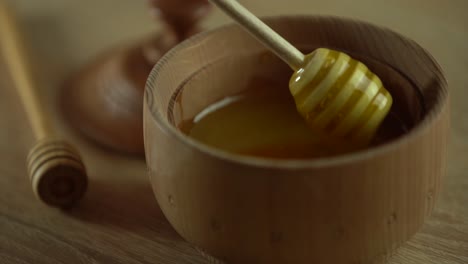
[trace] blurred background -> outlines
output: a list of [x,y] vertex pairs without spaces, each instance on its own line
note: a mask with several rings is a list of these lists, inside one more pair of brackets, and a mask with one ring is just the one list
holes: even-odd
[[[107,47],[137,38],[160,29],[160,24],[151,18],[146,0],[83,0],[79,1],[65,0],[10,0],[13,6],[17,6],[26,28],[28,37],[40,59],[48,58],[48,66],[52,70],[66,71],[76,67]],[[262,0],[241,0],[243,4],[256,14],[261,15],[296,14],[329,14],[361,19],[388,27],[413,38],[440,58],[442,64],[447,64],[446,58],[450,58],[465,47],[467,42],[468,20],[466,13],[468,9],[468,0],[413,0],[409,1],[399,0],[388,1],[382,0],[329,0],[325,1],[299,0],[280,1]],[[211,13],[202,23],[205,28],[212,28],[231,21],[219,11],[214,8]]]
[[[157,32],[161,29],[161,23],[151,17],[146,0],[83,0],[79,1],[67,0],[10,0],[11,4],[17,8],[24,26],[26,37],[31,47],[31,54],[33,61],[40,65],[40,74],[51,89],[98,54],[113,46],[128,43]],[[446,72],[452,88],[468,83],[464,68],[457,65],[467,66],[468,56],[465,51],[468,44],[468,0],[413,0],[409,1],[401,0],[388,1],[384,0],[329,0],[325,1],[297,0],[282,1],[262,0],[243,0],[239,1],[256,14],[263,16],[286,14],[328,14],[349,17],[369,21],[376,24],[388,27],[415,40],[431,52],[443,67]],[[201,23],[203,28],[210,29],[231,21],[219,11],[213,8],[210,13]],[[453,112],[458,121],[468,117]],[[457,96],[453,96],[455,101],[459,100]]]
[[[115,44],[136,39],[160,29],[160,23],[151,18],[146,0],[83,0],[79,1],[65,0],[10,0],[12,5],[16,6],[24,23],[27,36],[39,61],[47,59],[48,74],[59,75],[65,74],[82,64],[98,53]],[[468,0],[413,0],[409,1],[399,0],[388,1],[382,0],[329,0],[325,1],[297,0],[282,1],[260,0],[242,0],[243,4],[256,14],[261,15],[296,14],[329,14],[361,19],[391,28],[412,38],[431,51],[444,66],[450,67],[448,59],[456,58],[467,45],[468,23]],[[201,24],[206,28],[212,28],[231,21],[219,11],[214,8],[211,13]],[[456,75],[450,78],[457,79]]]

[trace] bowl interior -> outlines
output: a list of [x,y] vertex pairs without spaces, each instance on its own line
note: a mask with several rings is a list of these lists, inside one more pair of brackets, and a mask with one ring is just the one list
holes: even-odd
[[[266,50],[260,43],[238,26],[229,26],[200,34],[179,45],[164,56],[153,70],[147,83],[146,95],[146,103],[155,122],[163,126],[182,140],[199,148],[202,146],[190,142],[184,134],[177,130],[178,125],[192,118],[209,105],[225,97],[237,94],[253,82],[269,82],[282,83],[285,91],[288,91],[288,82],[292,72],[286,64]],[[394,98],[392,110],[407,128],[408,132],[399,138],[409,136],[414,128],[427,126],[430,122],[429,117],[434,116],[439,112],[447,94],[445,80],[438,65],[427,53],[415,43],[391,31],[373,26],[366,23],[343,19],[323,17],[266,18],[266,22],[297,47],[306,53],[322,46],[343,51],[366,64],[371,70],[379,76]]]
[[[203,67],[199,71],[195,72],[187,79],[183,81],[173,95],[171,100],[173,103],[168,106],[167,113],[168,120],[173,126],[177,127],[192,119],[210,105],[228,96],[232,96],[240,93],[249,87],[258,86],[274,89],[282,89],[281,94],[292,98],[289,93],[288,84],[292,71],[289,67],[272,53],[266,50],[254,53],[247,52],[236,56],[228,56]],[[424,107],[421,94],[412,80],[390,66],[360,54],[350,54],[354,57],[365,63],[373,72],[377,74],[394,98],[391,114],[382,125],[380,129],[392,130],[389,118],[397,118],[407,132],[421,120],[424,111]],[[304,53],[312,51],[316,47],[301,47]],[[402,134],[392,134],[390,130],[388,135],[389,139],[394,139]]]

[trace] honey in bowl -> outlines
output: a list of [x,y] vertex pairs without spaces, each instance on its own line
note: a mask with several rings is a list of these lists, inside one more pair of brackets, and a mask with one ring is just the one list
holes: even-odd
[[230,152],[238,154],[268,158],[287,159],[306,159],[338,155],[381,144],[405,133],[408,129],[408,124],[398,117],[397,112],[391,111],[376,134],[369,146],[356,145],[349,139],[332,137],[308,126],[297,110],[293,98],[282,81],[276,81],[263,77],[253,77],[239,93],[218,100],[206,107],[192,118],[179,124],[179,129],[188,136],[207,145]]

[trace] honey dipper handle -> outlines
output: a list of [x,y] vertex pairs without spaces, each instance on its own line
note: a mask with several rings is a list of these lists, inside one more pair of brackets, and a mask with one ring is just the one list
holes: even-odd
[[296,70],[302,67],[304,60],[304,56],[301,52],[263,22],[235,0],[209,0],[214,4],[220,8],[224,12],[244,27],[254,36],[271,50],[294,70]]
[[0,0],[0,47],[3,52],[3,56],[8,66],[10,73],[31,125],[37,142],[28,155],[27,165],[33,191],[39,199],[50,206],[61,207],[68,207],[72,205],[82,197],[87,187],[87,178],[85,169],[78,151],[67,143],[55,138],[48,118],[40,104],[36,87],[27,60],[24,44],[21,40],[17,24],[14,15],[8,8],[4,0]]
[[33,130],[34,135],[38,141],[46,137],[52,133],[50,123],[43,111],[38,99],[37,90],[35,89],[30,68],[28,66],[24,43],[20,38],[17,22],[4,0],[0,0],[0,45],[3,51],[3,56],[10,70],[11,76],[21,99]]

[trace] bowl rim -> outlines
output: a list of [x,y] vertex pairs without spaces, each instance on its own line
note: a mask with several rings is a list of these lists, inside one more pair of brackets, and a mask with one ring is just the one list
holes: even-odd
[[[152,103],[153,90],[161,71],[166,65],[172,57],[182,50],[187,48],[200,41],[219,32],[233,30],[241,27],[235,23],[231,23],[199,33],[183,41],[168,51],[155,65],[152,69],[146,82],[144,97],[144,108],[148,108],[152,121],[156,123],[163,132],[171,135],[181,143],[204,154],[216,159],[226,162],[244,166],[290,170],[311,169],[317,169],[354,163],[377,157],[393,151],[399,147],[417,139],[419,135],[424,134],[435,122],[441,115],[443,111],[447,106],[449,97],[447,81],[444,72],[439,64],[429,52],[414,41],[384,26],[378,26],[371,23],[356,19],[330,15],[281,15],[277,16],[265,16],[260,18],[267,23],[286,19],[289,20],[332,20],[349,23],[355,23],[380,30],[387,31],[403,40],[411,43],[421,49],[433,64],[432,66],[440,72],[441,92],[430,109],[423,113],[421,120],[409,131],[401,136],[386,143],[373,147],[334,156],[320,158],[306,159],[276,159],[242,155],[228,152],[202,143],[187,136],[173,126],[155,107]],[[145,151],[148,155],[148,148],[146,138],[146,125],[144,126],[145,144]],[[143,111],[145,116],[147,111]]]

